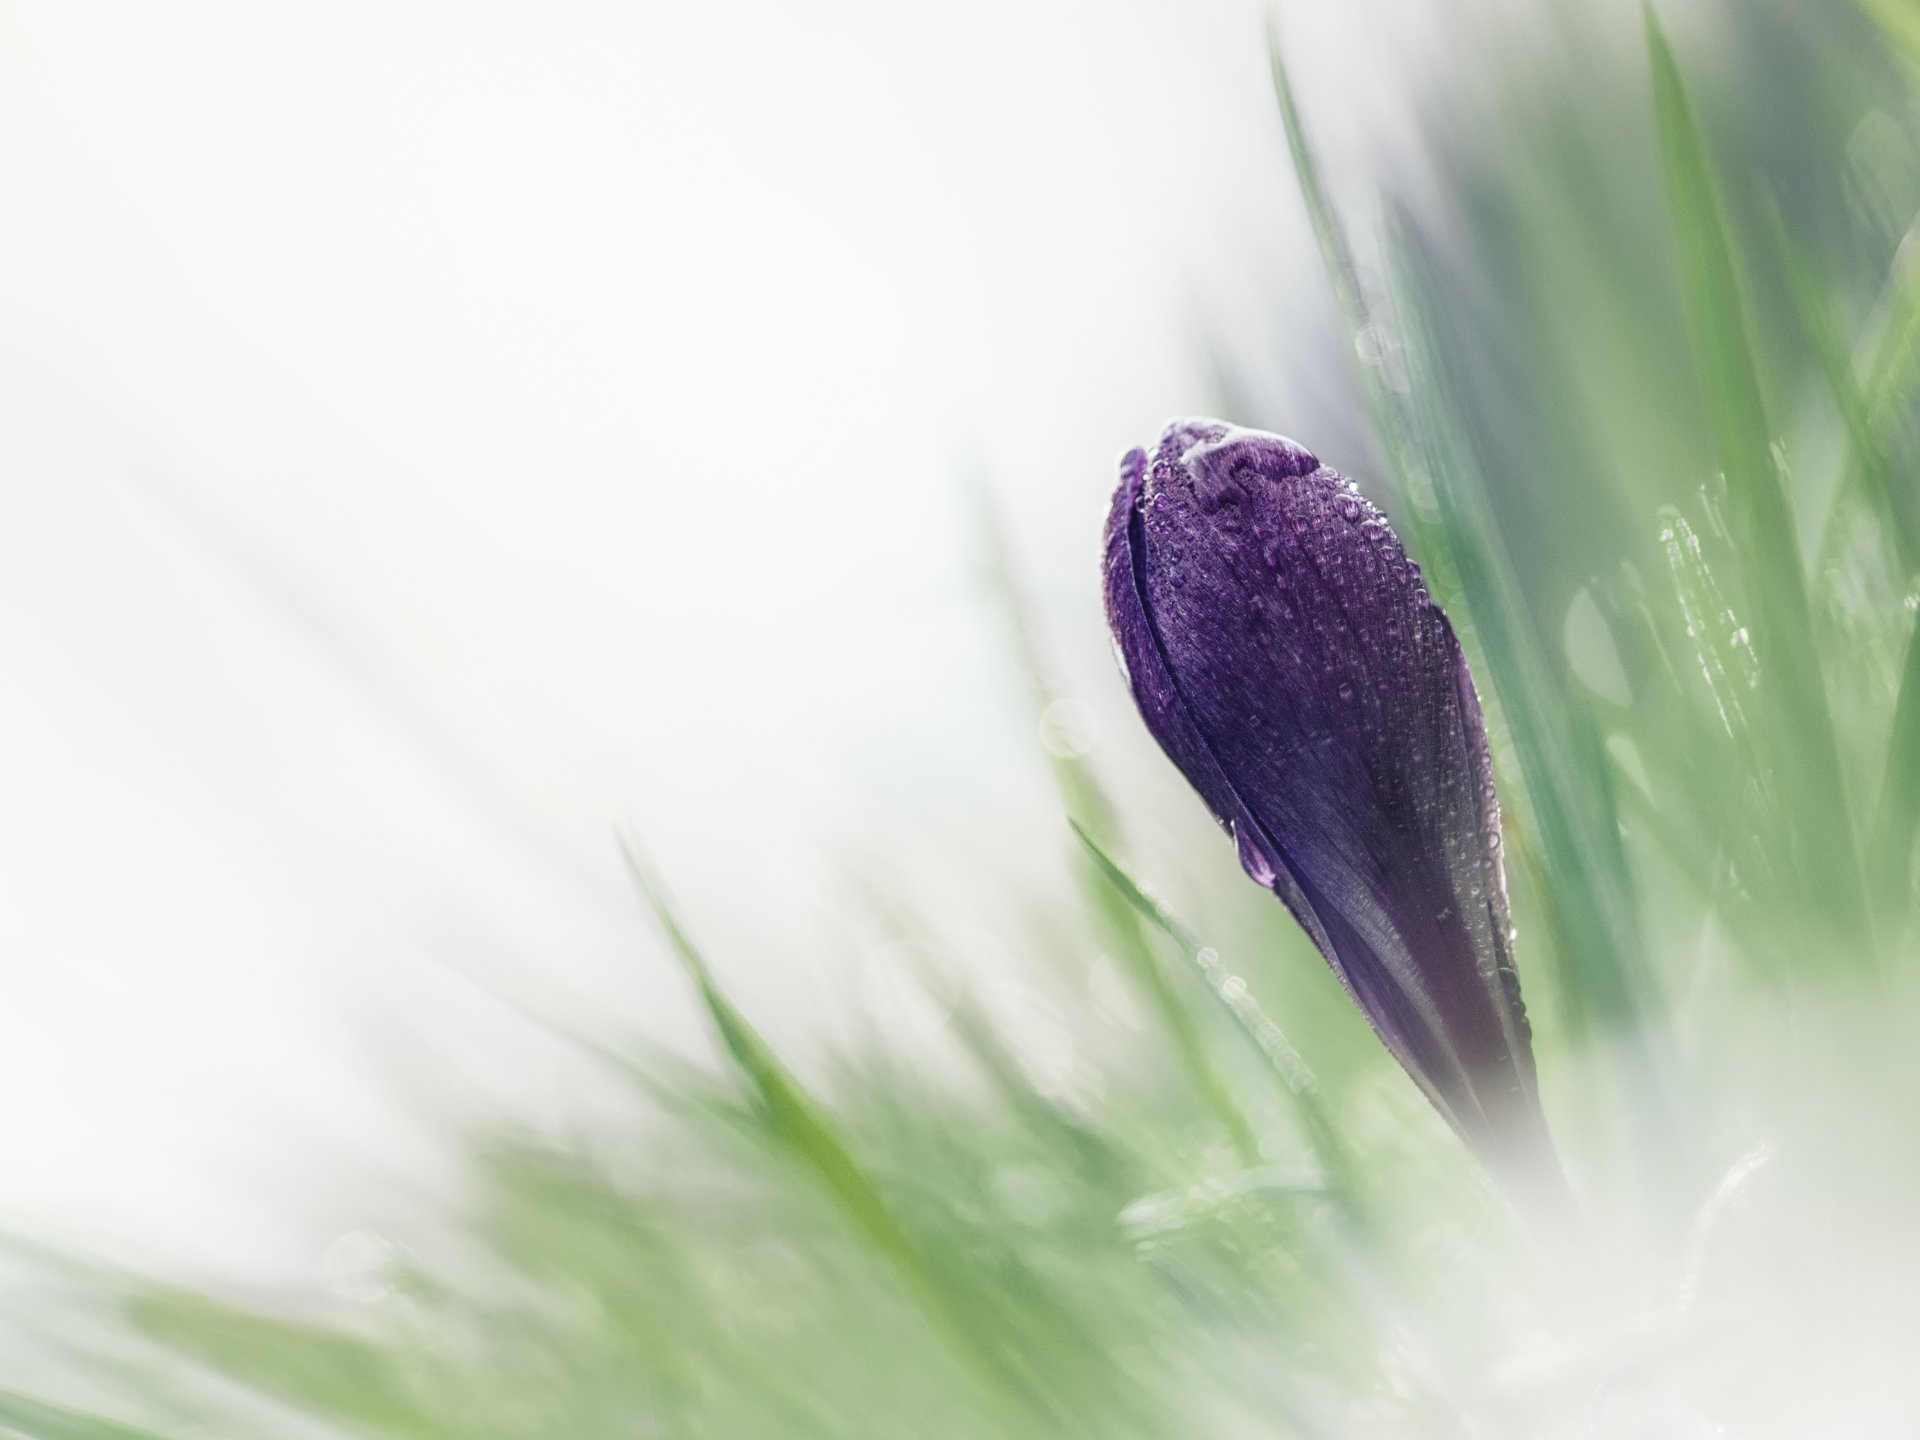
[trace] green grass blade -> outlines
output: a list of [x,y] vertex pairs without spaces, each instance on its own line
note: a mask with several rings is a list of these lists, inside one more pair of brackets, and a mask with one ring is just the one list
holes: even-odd
[[[1286,136],[1293,168],[1336,307],[1355,346],[1375,322],[1362,285],[1354,251],[1327,188],[1316,151],[1299,108],[1275,25],[1270,19],[1267,38],[1271,80]],[[1415,501],[1415,458],[1405,414],[1377,367],[1357,363],[1357,350],[1350,346],[1371,425],[1387,462],[1401,502],[1399,518],[1431,591],[1444,602],[1456,593],[1457,583],[1442,539],[1428,511]]]
[[10,1391],[0,1391],[0,1430],[10,1431],[33,1440],[160,1440],[157,1432],[130,1426]]
[[[1001,611],[1013,649],[1013,655],[1036,721],[1061,698],[1041,651],[1034,616],[1005,529],[983,483],[975,486],[975,507],[990,592]],[[1114,825],[1115,807],[1087,757],[1048,751],[1055,783],[1071,813],[1087,816],[1105,831]]]
[[667,940],[693,981],[726,1051],[762,1108],[772,1134],[818,1175],[854,1228],[903,1271],[918,1290],[932,1287],[922,1256],[880,1197],[875,1187],[799,1084],[717,984],[699,949],[691,941],[634,847],[623,836],[622,843],[631,870]]
[[1517,757],[1550,885],[1556,949],[1570,971],[1563,989],[1567,1028],[1576,1036],[1637,1025],[1642,1013],[1636,969],[1645,944],[1637,928],[1638,904],[1619,838],[1618,820],[1601,745],[1585,711],[1570,702],[1553,677],[1490,497],[1451,417],[1459,411],[1442,357],[1457,349],[1439,327],[1443,321],[1421,300],[1440,289],[1411,222],[1397,216],[1392,237],[1414,380],[1412,409],[1416,442],[1434,481],[1443,532]]
[[1766,731],[1779,737],[1769,756],[1793,823],[1797,866],[1811,879],[1810,891],[1842,938],[1856,942],[1866,937],[1865,894],[1816,644],[1805,576],[1788,501],[1775,463],[1770,429],[1749,338],[1734,256],[1708,156],[1671,47],[1650,7],[1645,15],[1657,131],[1675,236],[1683,307],[1688,318],[1710,429],[1726,479],[1729,511],[1744,570],[1744,591],[1755,615],[1754,636],[1776,725]]
[[1285,1035],[1244,988],[1221,968],[1217,953],[1136,881],[1077,820],[1069,820],[1074,832],[1105,879],[1132,909],[1182,950],[1211,993],[1283,1083],[1293,1101],[1330,1182],[1334,1189],[1348,1189],[1352,1176],[1351,1165],[1319,1099],[1313,1075]]
[[632,840],[621,836],[622,849],[633,876],[675,954],[686,968],[726,1051],[761,1107],[771,1137],[817,1177],[851,1228],[893,1266],[935,1326],[982,1378],[1040,1415],[1055,1413],[1042,1383],[971,1324],[972,1309],[903,1228],[873,1182],[816,1103],[717,984],[701,952],[686,933]]
[[1910,64],[1920,65],[1920,7],[1907,0],[1860,0],[1861,9],[1883,32],[1891,44],[1903,54]]
[[394,1437],[398,1440],[436,1440],[446,1432],[417,1404],[408,1367],[399,1356],[374,1339],[248,1311],[189,1291],[157,1285],[138,1290],[129,1301],[128,1316],[140,1331],[180,1354],[193,1357],[234,1382],[356,1434]]
[[[1561,906],[1557,951],[1580,973],[1560,989],[1572,1033],[1587,1034],[1596,1026],[1623,1030],[1635,1024],[1638,1010],[1627,968],[1640,945],[1619,929],[1635,912],[1611,806],[1584,827],[1578,802],[1565,793],[1569,776],[1585,776],[1604,793],[1605,766],[1596,761],[1597,741],[1575,745],[1577,755],[1558,755],[1568,736],[1578,742],[1572,718],[1550,704],[1538,661],[1516,623],[1525,615],[1483,500],[1468,468],[1435,442],[1438,395],[1416,376],[1412,413],[1370,368],[1361,373],[1373,422],[1400,484],[1412,547],[1436,596],[1464,595],[1472,627],[1467,642],[1484,647],[1503,715],[1514,734],[1532,805],[1554,875],[1582,894],[1594,888],[1595,876],[1613,883],[1592,914],[1575,915]],[[1349,241],[1329,196],[1314,147],[1304,125],[1276,36],[1269,30],[1269,48],[1273,82],[1303,199],[1337,304],[1355,336],[1372,323]],[[1417,467],[1430,478],[1440,508],[1437,522],[1410,498]],[[1418,423],[1423,404],[1430,423]]]
[[[1140,917],[1128,906],[1116,903],[1114,894],[1083,853],[1077,856],[1079,875],[1106,941],[1148,1000],[1187,1074],[1247,1165],[1260,1163],[1258,1139],[1211,1058],[1193,1016],[1176,992],[1142,932]],[[980,497],[981,528],[992,588],[1004,614],[1034,715],[1043,715],[1059,698],[1038,647],[1033,619],[1002,526],[983,492]],[[1055,783],[1069,815],[1082,817],[1104,834],[1116,832],[1116,809],[1090,763],[1083,757],[1051,754]]]
[[1916,833],[1920,828],[1920,624],[1910,633],[1891,729],[1873,834],[1872,852],[1876,895],[1881,898],[1884,916],[1890,927],[1904,918],[1910,899],[1912,854]]
[[[1903,576],[1920,575],[1920,510],[1908,478],[1898,473],[1873,423],[1873,405],[1858,383],[1820,296],[1812,269],[1787,230],[1777,206],[1773,211],[1774,234],[1801,325],[1818,359],[1847,432],[1850,446],[1848,474],[1859,476],[1888,523]],[[1877,912],[1889,928],[1904,918],[1909,898],[1912,845],[1920,814],[1920,649],[1917,630],[1909,639],[1892,720],[1868,854],[1868,873]]]
[[1848,474],[1857,474],[1890,524],[1896,554],[1905,576],[1920,574],[1920,509],[1910,485],[1898,476],[1872,421],[1874,406],[1858,382],[1820,291],[1811,265],[1793,239],[1776,204],[1771,211],[1775,243],[1800,325],[1815,355],[1846,430],[1850,447]]

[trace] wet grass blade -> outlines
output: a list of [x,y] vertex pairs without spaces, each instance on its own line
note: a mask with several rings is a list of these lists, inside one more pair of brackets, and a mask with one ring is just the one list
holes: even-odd
[[1217,952],[1205,945],[1193,931],[1144,890],[1077,820],[1069,820],[1074,832],[1104,878],[1134,911],[1182,950],[1217,1001],[1278,1076],[1292,1099],[1334,1189],[1347,1189],[1352,1169],[1319,1099],[1313,1075],[1276,1023],[1270,1020],[1248,992],[1221,968]]
[[1792,516],[1772,450],[1772,437],[1749,339],[1740,284],[1711,166],[1672,48],[1650,7],[1645,18],[1658,138],[1675,236],[1681,294],[1693,341],[1709,426],[1726,479],[1730,518],[1741,553],[1745,595],[1755,614],[1754,628],[1770,710],[1770,760],[1787,805],[1795,863],[1810,879],[1810,898],[1823,909],[1841,939],[1856,942],[1866,940],[1866,899],[1815,638],[1806,581]]

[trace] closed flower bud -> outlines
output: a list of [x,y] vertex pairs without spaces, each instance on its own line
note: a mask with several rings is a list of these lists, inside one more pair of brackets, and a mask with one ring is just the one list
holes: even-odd
[[1512,952],[1497,803],[1482,711],[1457,637],[1384,517],[1355,488],[1294,441],[1205,419],[1171,424],[1153,451],[1127,454],[1105,534],[1105,600],[1118,653],[1147,727],[1232,836],[1245,871],[1286,903],[1391,1052],[1453,1128],[1498,1171],[1553,1169]]

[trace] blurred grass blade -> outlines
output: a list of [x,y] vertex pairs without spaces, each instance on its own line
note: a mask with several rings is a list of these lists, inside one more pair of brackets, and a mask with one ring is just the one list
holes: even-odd
[[437,1430],[416,1402],[405,1363],[377,1340],[244,1310],[186,1290],[156,1285],[137,1291],[129,1307],[130,1318],[141,1331],[182,1354],[191,1355],[237,1383],[353,1433],[426,1438]]
[[[1143,934],[1139,914],[1124,904],[1116,904],[1114,893],[1081,854],[1077,871],[1105,936],[1136,985],[1144,991],[1189,1076],[1246,1164],[1259,1163],[1258,1139],[1210,1056],[1193,1016],[1173,987]],[[1059,698],[1039,650],[1033,620],[1004,531],[983,487],[979,491],[980,522],[993,590],[1004,613],[1035,716],[1045,716]],[[1103,833],[1114,834],[1116,810],[1087,758],[1049,752],[1057,788],[1070,816],[1084,817]]]
[[[1898,473],[1874,425],[1872,404],[1860,388],[1827,313],[1810,265],[1792,239],[1777,204],[1772,215],[1777,244],[1803,329],[1817,357],[1847,431],[1850,446],[1848,474],[1860,476],[1889,527],[1904,581],[1920,574],[1920,514],[1910,477]],[[1909,901],[1913,841],[1920,818],[1920,644],[1920,626],[1909,634],[1886,752],[1868,855],[1868,873],[1876,909],[1887,929],[1895,928],[1904,917]]]
[[1218,954],[1158,901],[1148,894],[1076,819],[1069,819],[1074,832],[1110,885],[1138,913],[1184,952],[1215,998],[1282,1081],[1295,1104],[1333,1188],[1347,1188],[1352,1169],[1320,1103],[1312,1073],[1278,1025],[1267,1016],[1245,987],[1221,967]]
[[[1848,474],[1859,476],[1890,525],[1895,550],[1905,578],[1920,574],[1920,508],[1909,480],[1897,474],[1873,423],[1873,404],[1856,380],[1846,351],[1836,331],[1810,264],[1794,240],[1776,203],[1770,211],[1776,246],[1802,331],[1806,335],[1845,427],[1850,445]],[[1837,509],[1844,487],[1833,502]]]
[[1890,929],[1904,919],[1910,900],[1913,850],[1916,832],[1920,830],[1920,624],[1915,625],[1909,635],[1882,778],[1872,846],[1875,889]]
[[[1519,631],[1520,618],[1527,614],[1479,488],[1450,448],[1438,444],[1438,393],[1416,375],[1412,412],[1390,391],[1374,366],[1360,368],[1373,423],[1395,471],[1414,549],[1431,588],[1444,602],[1464,597],[1470,628],[1462,640],[1487,658],[1499,711],[1519,750],[1528,797],[1555,884],[1566,891],[1554,908],[1556,951],[1575,972],[1558,988],[1568,1029],[1575,1035],[1590,1035],[1598,1028],[1621,1034],[1636,1027],[1641,1009],[1630,973],[1641,947],[1630,918],[1636,914],[1596,738],[1582,737],[1572,715],[1553,705],[1530,637]],[[1356,340],[1374,321],[1366,304],[1353,253],[1327,191],[1317,156],[1305,129],[1276,35],[1268,29],[1273,82],[1298,180],[1335,298]],[[1439,504],[1438,523],[1413,499],[1415,473],[1427,475]],[[1582,782],[1591,792],[1585,807],[1567,791]],[[1598,903],[1582,908],[1578,898],[1599,891]],[[1405,239],[1406,227],[1397,225],[1395,241]]]
[[1585,709],[1570,703],[1553,676],[1489,496],[1452,416],[1459,411],[1442,357],[1455,349],[1429,299],[1443,287],[1409,218],[1396,215],[1392,235],[1413,375],[1414,434],[1433,480],[1445,538],[1525,781],[1525,802],[1537,829],[1555,949],[1567,971],[1560,988],[1564,1022],[1575,1037],[1636,1030],[1645,1012],[1640,962],[1645,947],[1637,917],[1641,911],[1623,848],[1604,748]]
[[[1664,1158],[1656,1168],[1666,1184],[1683,1187],[1683,1166],[1663,1163],[1677,1154],[1663,1065],[1647,1031],[1639,900],[1625,857],[1603,744],[1580,710],[1562,702],[1542,655],[1493,510],[1447,416],[1435,337],[1427,332],[1404,337],[1414,364],[1428,367],[1412,377],[1410,405],[1391,391],[1378,367],[1360,366],[1370,414],[1395,475],[1413,547],[1431,590],[1445,605],[1463,599],[1462,642],[1491,671],[1490,722],[1512,735],[1525,784],[1524,805],[1508,804],[1509,825],[1529,815],[1541,834],[1538,851],[1546,863],[1540,891],[1562,972],[1554,991],[1569,1036],[1618,1054],[1638,1148]],[[1269,45],[1273,81],[1298,181],[1337,303],[1356,341],[1378,323],[1368,309],[1355,262],[1299,111],[1277,38],[1270,28]],[[1390,254],[1407,265],[1419,263],[1411,228],[1396,217],[1388,242]],[[1418,501],[1416,476],[1428,480],[1439,509],[1437,519]],[[1412,304],[1408,318],[1434,320]]]
[[[1006,532],[984,482],[974,484],[975,507],[990,590],[1003,613],[1034,718],[1042,719],[1061,698],[1041,653],[1033,615]],[[1071,813],[1088,817],[1104,831],[1112,828],[1116,810],[1087,758],[1050,747],[1048,753],[1055,781]]]
[[1880,28],[1890,42],[1903,54],[1910,64],[1920,65],[1920,7],[1911,0],[1860,0],[1861,8]]
[[1269,16],[1267,38],[1271,78],[1287,138],[1292,163],[1335,301],[1351,332],[1357,332],[1369,322],[1368,311],[1352,247],[1331,202],[1316,152],[1311,144],[1288,72],[1275,21]]
[[982,1378],[1044,1415],[1054,1411],[1041,1384],[970,1323],[970,1310],[897,1220],[868,1175],[810,1097],[717,984],[702,954],[686,934],[634,842],[623,833],[619,838],[629,869],[673,950],[694,982],[724,1047],[760,1105],[771,1137],[817,1176],[853,1229],[895,1268],[928,1315],[966,1361],[980,1370]]
[[1268,17],[1267,43],[1271,80],[1286,136],[1294,172],[1338,312],[1347,329],[1349,363],[1358,375],[1368,415],[1401,501],[1399,519],[1412,551],[1422,567],[1430,591],[1444,604],[1457,593],[1458,583],[1440,535],[1427,509],[1415,502],[1414,455],[1405,414],[1377,367],[1359,363],[1357,345],[1375,326],[1352,247],[1327,188],[1319,161],[1299,108],[1274,20]]
[[1292,1091],[1299,1093],[1312,1091],[1313,1076],[1278,1026],[1265,1016],[1241,987],[1223,986],[1231,977],[1217,974],[1218,954],[1149,894],[1112,858],[1077,820],[1069,820],[1074,832],[1116,891],[1182,949],[1199,967],[1210,988]]
[[631,842],[621,837],[628,864],[667,939],[695,983],[704,1006],[736,1068],[748,1082],[774,1136],[813,1169],[863,1236],[905,1271],[917,1287],[930,1284],[917,1249],[892,1216],[865,1174],[785,1067],[717,985],[702,955],[691,942]]
[[[1797,868],[1809,878],[1809,897],[1844,939],[1858,942],[1867,939],[1865,895],[1794,524],[1773,452],[1772,439],[1749,339],[1734,257],[1706,150],[1670,44],[1650,6],[1644,13],[1658,137],[1675,236],[1682,299],[1693,341],[1709,426],[1726,479],[1729,511],[1740,553],[1744,594],[1755,613],[1754,635],[1768,701],[1777,723],[1764,732],[1777,739],[1768,755],[1783,796]],[[1865,959],[1868,947],[1855,944],[1853,953]]]
[[43,1401],[12,1391],[0,1390],[0,1430],[16,1433],[31,1440],[162,1440],[157,1432],[130,1426]]

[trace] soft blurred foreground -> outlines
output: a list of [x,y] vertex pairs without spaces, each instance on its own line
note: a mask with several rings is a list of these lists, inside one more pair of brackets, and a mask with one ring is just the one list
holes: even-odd
[[333,1243],[324,1287],[264,1294],[136,1274],[21,1241],[9,1253],[16,1306],[0,1428],[48,1440],[166,1435],[659,1436],[1895,1437],[1919,1428],[1915,1103],[1920,1100],[1913,840],[1920,809],[1920,649],[1912,645],[1920,561],[1920,274],[1909,232],[1920,209],[1920,24],[1892,0],[1860,8],[1699,4],[1659,25],[1624,9],[1463,22],[1457,79],[1428,95],[1396,163],[1361,186],[1317,146],[1323,84],[1288,81],[1293,32],[1277,27],[1275,94],[1323,267],[1277,278],[1273,335],[1223,337],[1217,407],[1231,419],[1296,433],[1386,504],[1467,644],[1494,729],[1523,976],[1558,1144],[1587,1215],[1579,1235],[1530,1232],[1391,1063],[1282,908],[1247,882],[1097,672],[1089,516],[1085,593],[1028,592],[1017,507],[980,505],[981,586],[1057,782],[1055,859],[1011,878],[988,857],[899,884],[900,853],[856,866],[839,924],[862,978],[815,999],[835,1022],[806,1046],[728,980],[780,957],[702,944],[724,926],[684,877],[721,872],[742,905],[785,860],[739,815],[725,854],[612,845],[717,1044],[708,1066],[563,1004],[524,976],[495,997],[572,1063],[599,1101],[562,1124],[509,1124],[424,1082],[414,1108],[459,1181],[430,1203],[403,1186],[359,1197],[365,1226]]

